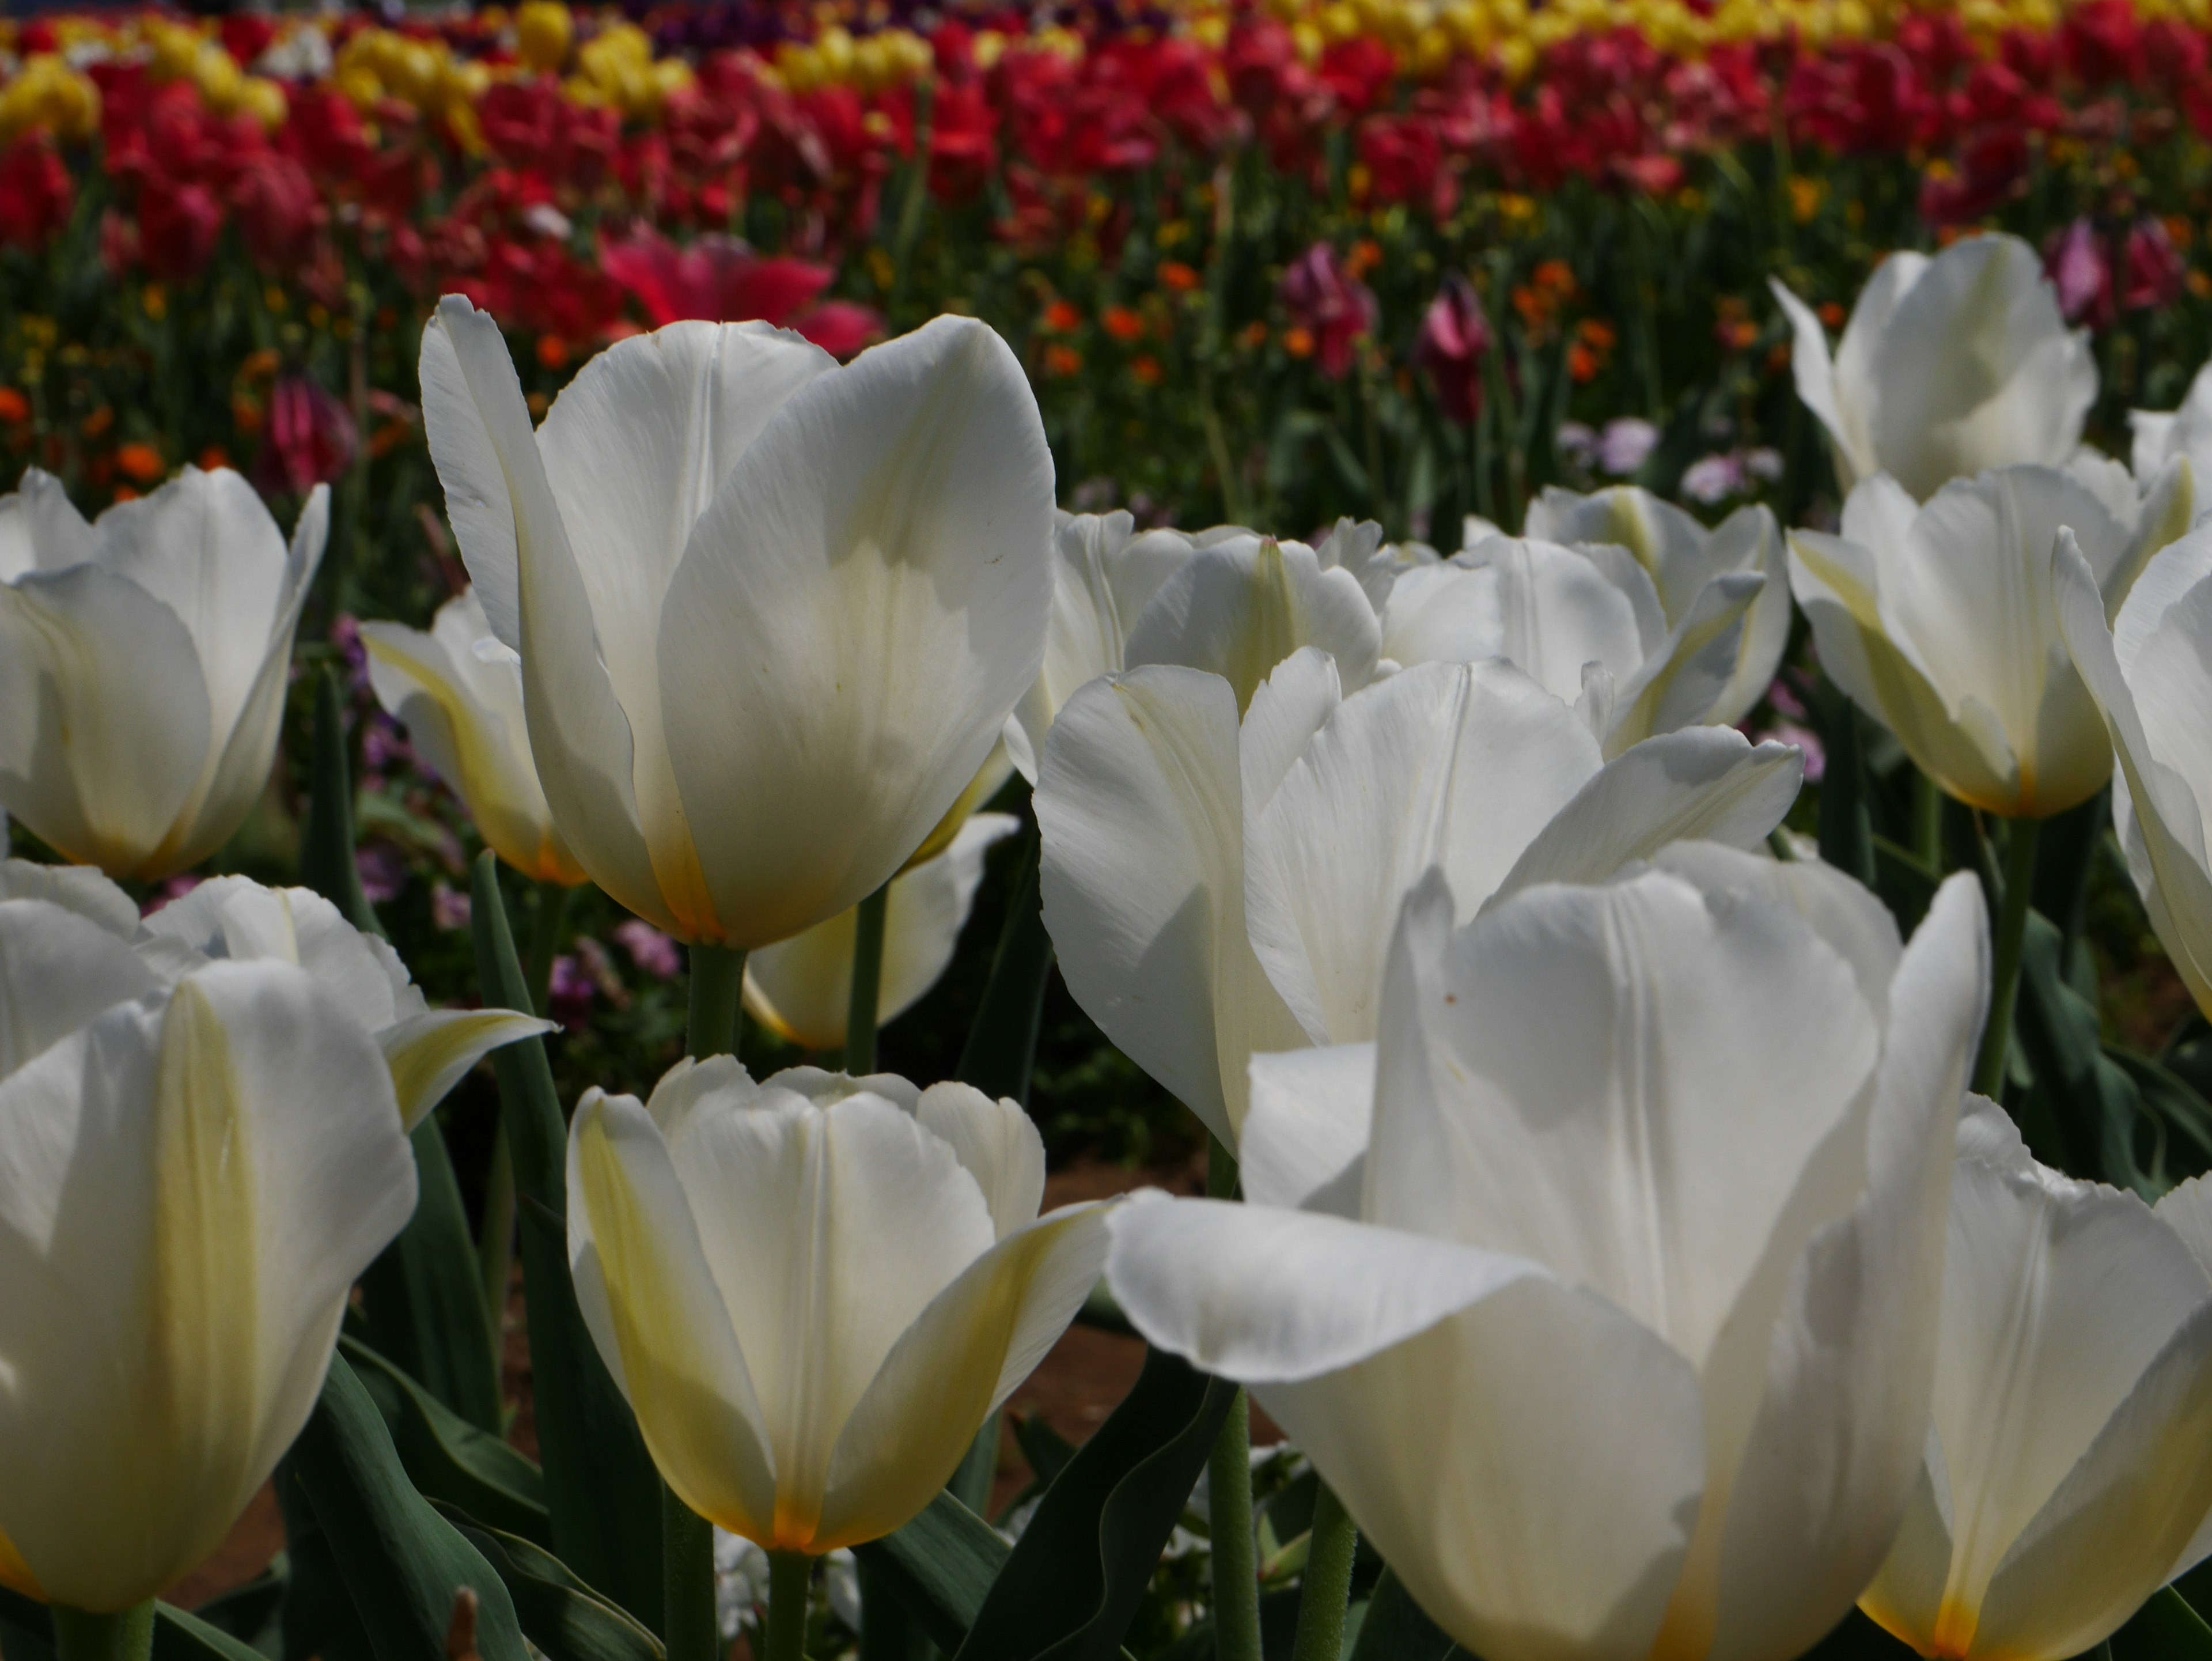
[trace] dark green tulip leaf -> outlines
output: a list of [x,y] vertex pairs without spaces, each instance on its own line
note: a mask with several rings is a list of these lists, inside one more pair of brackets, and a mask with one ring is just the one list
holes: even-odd
[[2023,1115],[2023,1133],[2040,1159],[2080,1176],[2100,1175],[2108,1182],[2157,1198],[2158,1184],[2136,1162],[2136,1133],[2142,1104],[2139,1092],[2126,1069],[2105,1054],[2097,1009],[2067,981],[2063,968],[2063,944],[2058,929],[2040,914],[2030,912],[2023,940],[2015,1033],[2036,1079],[2035,1098]]
[[994,1098],[1006,1097],[1026,1105],[1044,995],[1053,961],[1053,947],[1042,920],[1039,884],[1040,843],[1034,830],[1026,837],[1006,916],[981,1005],[963,1048],[955,1076]]
[[2112,1661],[2212,1661],[2212,1628],[2175,1586],[2169,1586],[2158,1592],[2108,1641]]
[[282,1554],[261,1574],[200,1604],[192,1612],[197,1618],[220,1629],[273,1661],[283,1655],[282,1611],[289,1577],[289,1559]]
[[[167,1603],[156,1603],[151,1651],[153,1661],[269,1661],[264,1652],[204,1619]],[[51,1616],[46,1606],[12,1591],[0,1587],[0,1652],[10,1661],[56,1661]]]
[[378,1661],[426,1661],[443,1655],[457,1596],[464,1587],[474,1591],[479,1603],[475,1646],[483,1661],[526,1661],[527,1654],[512,1600],[492,1567],[410,1484],[380,1412],[344,1356],[335,1356],[318,1405],[289,1457],[295,1475],[311,1504]]
[[410,1479],[425,1497],[452,1505],[488,1525],[549,1548],[552,1540],[542,1474],[535,1463],[499,1438],[461,1419],[392,1361],[352,1338],[343,1338],[339,1347],[381,1414]]
[[[492,1052],[515,1180],[537,1425],[553,1548],[562,1563],[657,1632],[661,1610],[660,1484],[632,1414],[598,1353],[575,1301],[565,1238],[565,1126],[542,1037],[532,1037]],[[522,1010],[533,1007],[500,893],[496,857],[487,850],[475,866],[472,920],[481,990],[485,1004]]]
[[526,1637],[551,1661],[660,1661],[665,1652],[659,1639],[629,1614],[591,1590],[554,1556],[531,1541],[485,1527],[447,1509],[448,1518],[497,1573],[507,1588]]
[[301,855],[303,884],[331,902],[356,928],[382,937],[384,931],[367,898],[359,877],[352,818],[352,788],[343,718],[343,698],[336,675],[326,666],[319,672],[315,691],[314,734],[308,822]]
[[1049,1486],[957,1651],[957,1661],[1111,1661],[1143,1597],[1164,1544],[1181,1515],[1237,1392],[1232,1384],[1202,1375],[1178,1359],[1153,1349],[1131,1392]]
[[856,1548],[855,1556],[870,1567],[880,1584],[904,1606],[930,1639],[949,1652],[958,1648],[1013,1549],[1006,1541],[948,1490],[939,1493],[923,1512],[889,1536]]
[[[1259,1599],[1262,1661],[1290,1661],[1294,1652],[1299,1591],[1292,1588],[1262,1592]],[[1153,1661],[1213,1661],[1217,1650],[1216,1626],[1210,1615],[1199,1620],[1171,1645],[1158,1653]],[[1407,1653],[1402,1661],[1436,1661],[1444,1652]]]
[[1455,1652],[1455,1642],[1428,1618],[1394,1573],[1385,1569],[1365,1607],[1357,1637],[1350,1650],[1350,1661],[1441,1661]]
[[1859,713],[1849,697],[1838,688],[1823,682],[1815,706],[1826,754],[1818,806],[1818,838],[1822,859],[1871,887],[1877,884],[1871,819],[1866,790]]

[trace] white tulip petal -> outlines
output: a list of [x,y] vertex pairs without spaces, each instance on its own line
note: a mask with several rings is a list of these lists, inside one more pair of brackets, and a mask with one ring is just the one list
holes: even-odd
[[1490,895],[1543,827],[1599,768],[1595,745],[1571,710],[1507,662],[1419,665],[1345,702],[1309,745],[1248,833],[1245,898],[1253,952],[1312,1043],[1357,1043],[1373,1037],[1389,933],[1404,896],[1429,867],[1443,865],[1461,902],[1471,908]]
[[2178,1234],[2203,1269],[2212,1279],[2212,1176],[2200,1175],[2179,1184],[2154,1205],[2154,1214]]
[[1641,669],[1648,654],[1668,637],[1665,617],[1650,579],[1626,549],[1610,546],[1570,549],[1538,540],[1498,538],[1456,557],[1486,592],[1490,619],[1480,636],[1469,636],[1458,655],[1463,659],[1501,657],[1525,672],[1556,697],[1571,704],[1582,693],[1587,665],[1595,662],[1624,684]]
[[1802,786],[1803,755],[1797,748],[1770,741],[1754,745],[1732,728],[1694,727],[1646,739],[1604,765],[1539,830],[1486,902],[1491,904],[1541,882],[1603,882],[1632,860],[1650,858],[1672,843],[1695,840],[1756,849],[1787,813]]
[[459,540],[479,599],[496,637],[520,654],[532,753],[541,784],[566,839],[595,880],[621,904],[660,926],[696,940],[696,914],[679,919],[662,888],[666,881],[687,913],[703,903],[685,865],[689,840],[673,832],[649,851],[638,812],[632,733],[605,668],[587,594],[551,489],[511,359],[495,322],[459,296],[447,296],[423,332],[421,370],[426,432]]
[[216,964],[183,982],[167,1004],[117,1007],[0,1083],[0,1116],[12,1153],[0,1166],[0,1252],[13,1299],[0,1415],[0,1524],[48,1596],[84,1609],[116,1609],[155,1595],[213,1550],[307,1420],[326,1370],[349,1287],[413,1210],[416,1173],[383,1068],[359,1025],[300,972],[277,964]]
[[161,983],[124,940],[76,911],[39,899],[0,899],[0,1078],[12,1073],[117,1003],[135,1001],[155,991]]
[[2001,1565],[1983,1600],[1975,1636],[1977,1653],[2069,1657],[2091,1650],[2123,1624],[2186,1562],[2176,1560],[2212,1507],[2212,1300],[2206,1301],[2175,1332]]
[[11,582],[26,573],[37,570],[56,571],[95,560],[99,546],[92,526],[71,503],[59,478],[35,466],[25,468],[15,493],[0,497],[0,582]]
[[[886,1024],[909,1008],[933,988],[949,965],[981,879],[988,850],[1021,827],[1018,817],[981,812],[968,819],[945,853],[896,877],[887,895],[878,1010],[878,1025]],[[744,1003],[750,1013],[781,1036],[812,1050],[842,1048],[849,1013],[853,959],[857,933],[857,908],[786,940],[751,952],[745,964]]]
[[1671,632],[1662,652],[1648,656],[1640,668],[1620,684],[1607,737],[1607,751],[1615,755],[1644,737],[1708,721],[1731,684],[1741,659],[1746,618],[1765,587],[1765,576],[1754,573],[1729,573],[1715,578],[1703,587],[1686,614]]
[[1370,1140],[1373,1116],[1376,1058],[1375,1043],[1363,1042],[1259,1056],[1251,1058],[1251,1101],[1238,1150],[1241,1185],[1246,1199],[1260,1206],[1357,1212],[1361,1161]]
[[503,1009],[460,1009],[428,1012],[404,1020],[375,1034],[390,1068],[404,1123],[410,1130],[437,1104],[470,1069],[493,1050],[534,1036],[558,1030],[555,1023]]
[[896,873],[975,776],[1038,669],[1050,599],[1051,464],[1033,398],[1012,351],[983,325],[945,317],[814,380],[792,396],[722,482],[671,581],[657,647],[668,743],[692,836],[701,841],[717,938],[752,947],[791,935],[850,908]]
[[1045,1156],[1042,1140],[1026,1110],[1010,1098],[993,1099],[969,1085],[948,1080],[931,1086],[921,1092],[915,1109],[918,1122],[951,1146],[962,1165],[975,1178],[991,1213],[996,1238],[1002,1241],[1037,1219],[1044,1192]]
[[334,992],[359,1023],[375,1032],[424,1011],[426,1003],[389,943],[356,929],[328,899],[305,888],[270,889],[239,875],[211,879],[146,917],[139,946],[143,956],[173,973],[185,972],[196,959],[273,959],[301,966]]
[[[1813,309],[1777,278],[1770,277],[1768,286],[1790,323],[1793,332],[1792,367],[1797,396],[1827,429],[1837,457],[1841,483],[1847,490],[1855,480],[1880,471],[1861,422],[1847,421],[1836,383],[1836,373],[1825,330]],[[1919,256],[1892,254],[1869,284],[1869,295],[1887,272],[1893,285],[1898,260]]]
[[141,927],[138,906],[125,891],[94,867],[41,864],[23,859],[0,860],[0,899],[45,901],[80,915],[125,943],[136,939]]
[[1340,567],[1323,568],[1312,549],[1240,531],[1236,536],[1200,548],[1161,581],[1129,631],[1125,654],[1127,666],[1180,665],[1221,676],[1233,686],[1240,715],[1275,666],[1303,645],[1317,646],[1335,659],[1341,684],[1355,691],[1375,678],[1382,632],[1372,605],[1353,574]]
[[[1821,1227],[1784,1268],[1778,1308],[1749,1323],[1769,1332],[1757,1418],[1741,1421],[1737,1447],[1707,1450],[1715,1481],[1709,1505],[1728,1495],[1713,1585],[1714,1661],[1794,1653],[1812,1645],[1844,1615],[1888,1553],[1921,1463],[1926,1409],[1935,1369],[1936,1319],[1956,1113],[1978,1044],[1990,977],[1986,920],[1976,879],[1962,873],[1945,883],[1897,965],[1866,1148],[1867,1190],[1849,1217]],[[1881,911],[1866,891],[1830,875],[1838,899],[1848,886]]]
[[[122,875],[167,875],[147,869],[201,776],[211,742],[209,697],[189,632],[174,611],[137,585],[93,564],[0,585],[0,804],[69,858]],[[131,673],[115,674],[113,666],[128,662]]]
[[711,1521],[763,1544],[775,1543],[778,1471],[745,1356],[711,1273],[692,1202],[656,1123],[633,1097],[608,1098],[594,1088],[580,1102],[572,1122],[568,1150],[568,1248],[579,1305],[600,1354],[629,1402],[656,1463],[688,1506]]
[[1244,824],[1253,825],[1295,763],[1344,700],[1336,660],[1316,648],[1303,647],[1279,663],[1254,694],[1239,732],[1239,761]]
[[1064,1208],[1018,1230],[988,1250],[933,1299],[895,1343],[843,1427],[833,1454],[817,1530],[807,1549],[817,1553],[879,1537],[908,1522],[940,1491],[966,1455],[979,1426],[1035,1369],[1097,1285],[1107,1251],[1107,1203]]
[[1479,575],[1479,570],[1455,563],[1443,562],[1410,569],[1398,575],[1382,615],[1381,655],[1406,667],[1431,661],[1467,661],[1498,654],[1499,611],[1496,581]]
[[1243,1116],[1246,1057],[1254,1051],[1297,1047],[1304,1037],[1255,959],[1246,928],[1238,723],[1232,690],[1222,678],[1178,666],[1153,666],[1091,682],[1064,707],[1048,742],[1034,803],[1042,836],[1041,883],[1043,916],[1069,992],[1115,1044],[1200,1117],[1216,1137],[1232,1147]]

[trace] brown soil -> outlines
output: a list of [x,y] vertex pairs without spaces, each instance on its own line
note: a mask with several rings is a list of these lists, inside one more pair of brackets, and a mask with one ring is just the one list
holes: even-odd
[[[1009,1413],[1041,1415],[1060,1435],[1078,1445],[1089,1438],[1133,1384],[1142,1364],[1143,1345],[1137,1340],[1076,1325],[1069,1329],[1007,1404]],[[272,1488],[264,1487],[214,1555],[168,1593],[168,1601],[188,1609],[260,1574],[283,1545],[283,1530]],[[1139,1170],[1082,1159],[1048,1177],[1045,1208],[1108,1196],[1150,1184],[1185,1195],[1203,1192],[1203,1160],[1196,1159],[1175,1167]],[[538,1453],[519,1266],[503,1335],[506,1395],[515,1409],[508,1439],[534,1457]],[[994,1512],[1027,1485],[1030,1473],[1009,1431],[1004,1439],[993,1500]],[[1255,1415],[1255,1439],[1266,1443],[1280,1436],[1261,1415]]]

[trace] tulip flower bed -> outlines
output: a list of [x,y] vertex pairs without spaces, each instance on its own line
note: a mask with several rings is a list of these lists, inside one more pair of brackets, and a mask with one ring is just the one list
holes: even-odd
[[[1428,1661],[2212,1657],[2212,36],[2205,1],[1336,0],[1041,11],[678,3],[596,15],[531,1],[428,19],[96,13],[0,23],[0,1585],[7,1661]],[[1020,1393],[1095,1338],[1128,1364],[1074,1439]],[[211,1558],[268,1568],[207,1597]]]

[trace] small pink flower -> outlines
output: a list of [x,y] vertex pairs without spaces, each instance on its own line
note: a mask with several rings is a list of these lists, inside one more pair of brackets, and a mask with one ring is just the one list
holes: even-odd
[[682,959],[676,944],[672,938],[641,920],[632,919],[617,926],[612,932],[616,940],[625,949],[639,969],[663,981],[673,979],[682,969]]

